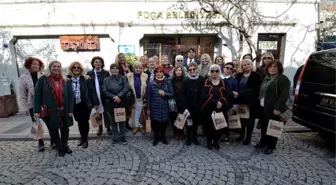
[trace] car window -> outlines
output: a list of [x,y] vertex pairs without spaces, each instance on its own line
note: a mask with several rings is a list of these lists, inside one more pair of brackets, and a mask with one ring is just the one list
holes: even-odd
[[334,53],[322,53],[311,55],[309,59],[303,75],[302,81],[307,82],[323,84],[328,84],[330,85],[335,84],[336,74],[335,76],[336,70],[336,52],[332,52]]

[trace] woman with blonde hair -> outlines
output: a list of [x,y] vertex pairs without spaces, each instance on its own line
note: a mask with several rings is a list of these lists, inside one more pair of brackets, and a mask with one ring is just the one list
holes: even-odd
[[147,71],[148,59],[148,57],[144,55],[145,56],[141,56],[139,59],[139,61],[142,65],[143,69],[143,71]]
[[133,67],[127,63],[125,56],[125,54],[123,53],[118,53],[116,56],[115,60],[115,64],[118,66],[119,70],[119,74],[123,76],[126,76],[128,73],[133,72],[134,72]]
[[168,55],[164,55],[163,54],[161,63],[164,69],[164,72],[166,76],[172,78],[172,76],[170,76],[171,72],[171,70],[172,72],[174,68],[169,62],[169,60]]
[[74,96],[74,119],[78,122],[78,126],[81,137],[80,141],[79,141],[77,146],[81,146],[84,148],[88,148],[88,143],[89,123],[88,121],[92,108],[98,109],[99,103],[98,97],[89,77],[85,75],[85,70],[80,62],[75,61],[71,63],[68,69],[68,78],[70,79]]
[[198,71],[201,76],[206,77],[208,75],[211,64],[212,66],[212,61],[210,55],[205,53],[206,54],[202,54],[201,58],[201,62],[198,66]]
[[133,134],[135,134],[139,131],[143,134],[145,134],[145,129],[143,123],[140,123],[140,116],[144,106],[146,97],[147,82],[148,76],[147,74],[143,73],[143,66],[140,62],[136,62],[135,64],[134,62],[134,71],[133,73],[129,73],[128,72],[127,77],[131,91],[133,91],[134,104],[131,108],[131,117],[129,121],[129,123],[133,128]]
[[[30,57],[26,59],[24,63],[24,67],[28,70],[25,74],[21,75],[19,79],[19,104],[20,110],[24,112],[28,116],[29,114],[33,123],[37,121],[36,120],[33,113],[33,107],[34,89],[39,78],[43,75],[42,72],[44,65],[42,61],[40,59],[32,57]],[[38,138],[38,150],[39,152],[43,152],[45,150],[43,138]],[[51,147],[54,148],[54,143],[51,142]],[[39,125],[39,127],[40,127],[44,125]]]
[[270,52],[266,52],[264,53],[263,53],[261,57],[262,65],[258,67],[257,66],[256,72],[260,74],[262,78],[263,80],[267,74],[266,67],[266,65],[270,62],[274,60],[274,57],[272,53]]
[[[62,74],[62,64],[58,61],[52,61],[49,65],[47,70],[47,74],[39,78],[35,88],[34,101],[34,114],[36,118],[42,118],[46,124],[50,133],[51,140],[55,142],[59,157],[60,156],[64,156],[66,153],[71,154],[73,150],[70,150],[68,146],[69,132],[69,127],[73,125],[72,118],[74,102],[74,97],[72,88],[70,80]],[[61,136],[59,136],[59,129],[61,133]]]

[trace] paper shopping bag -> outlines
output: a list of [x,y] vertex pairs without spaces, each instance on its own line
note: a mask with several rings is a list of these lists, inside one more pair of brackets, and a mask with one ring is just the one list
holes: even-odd
[[266,134],[267,135],[279,138],[281,138],[282,133],[283,131],[284,123],[280,121],[273,120],[269,120],[269,122]]
[[115,108],[114,111],[114,120],[116,123],[121,122],[125,122],[126,120],[126,112],[125,108]]
[[179,129],[183,129],[186,122],[187,118],[190,114],[188,110],[187,109],[182,113],[184,114],[179,113],[174,123],[175,124],[173,125]]
[[147,133],[151,133],[152,129],[151,128],[151,120],[149,119],[146,120],[146,126],[145,124],[146,131]]
[[91,123],[92,127],[100,127],[98,126],[102,125],[102,117],[100,113],[95,110],[97,109],[92,109],[90,116],[90,118],[89,122]]
[[231,115],[228,117],[229,127],[231,129],[239,129],[241,128],[241,124],[239,115],[238,114],[235,114]]
[[250,113],[249,106],[247,105],[239,105],[238,108],[238,113],[240,118],[246,119],[250,118]]
[[35,140],[41,139],[43,138],[44,130],[44,122],[43,120],[39,118],[38,120],[37,118],[36,122],[33,122],[33,123],[30,130],[30,136],[35,139],[37,139]]
[[212,116],[212,120],[215,128],[217,130],[224,128],[228,126],[225,118],[223,113],[222,112],[218,112],[218,113],[214,111],[211,116]]
[[30,129],[30,134],[31,138],[36,139],[37,139],[37,136],[38,124],[37,124],[34,122],[33,122]]

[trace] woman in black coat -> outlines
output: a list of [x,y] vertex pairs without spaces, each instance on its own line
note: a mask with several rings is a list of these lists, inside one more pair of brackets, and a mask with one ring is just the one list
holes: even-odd
[[[103,105],[106,99],[102,94],[102,87],[104,79],[110,76],[108,71],[104,70],[104,61],[102,57],[97,56],[92,58],[91,63],[93,70],[89,71],[87,74],[90,78],[93,86],[95,90],[98,97],[99,103],[98,112],[103,115],[104,123],[108,133],[108,135],[112,135],[111,127],[109,119],[109,117],[106,111],[104,111]],[[97,134],[98,136],[102,135],[103,130],[103,126],[101,124],[98,129]]]
[[[201,90],[201,99],[202,109],[204,117],[204,121],[206,125],[204,127],[207,139],[207,146],[210,151],[213,145],[216,150],[220,149],[219,142],[220,138],[222,133],[223,133],[223,129],[222,129],[216,130],[211,116],[213,112],[222,112],[227,122],[228,122],[228,110],[232,109],[233,103],[233,92],[229,84],[225,84],[224,80],[221,79],[221,69],[218,64],[211,65],[209,70],[208,79],[205,80],[203,88]],[[224,129],[228,132],[228,127]]]
[[238,142],[242,141],[244,138],[243,145],[247,145],[250,144],[252,134],[255,123],[255,119],[258,115],[260,106],[259,105],[259,94],[261,82],[261,76],[257,73],[252,71],[253,67],[253,62],[249,59],[245,59],[241,61],[241,64],[243,72],[237,74],[235,78],[238,82],[239,88],[238,97],[238,101],[239,105],[249,105],[250,117],[247,119],[241,119],[242,128],[240,135],[236,140]]
[[84,74],[85,70],[80,62],[74,62],[69,65],[68,71],[69,75],[67,77],[71,80],[72,89],[74,93],[74,119],[78,122],[78,126],[81,137],[80,142],[79,140],[78,146],[82,146],[84,148],[88,148],[88,136],[90,127],[88,122],[91,111],[93,107],[97,109],[99,105],[99,101],[95,90],[91,82],[86,75],[85,77]]

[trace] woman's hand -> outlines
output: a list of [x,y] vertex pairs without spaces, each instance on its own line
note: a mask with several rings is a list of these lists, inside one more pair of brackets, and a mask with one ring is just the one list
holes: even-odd
[[121,102],[120,98],[117,96],[116,96],[113,98],[114,102],[119,103]]
[[150,110],[148,110],[146,111],[147,115],[150,115]]
[[165,92],[163,90],[159,90],[159,95],[163,97],[165,96]]
[[220,102],[217,103],[217,107],[219,110],[222,106],[222,103]]
[[234,91],[233,92],[234,98],[237,98],[238,96],[238,92]]
[[74,115],[72,113],[68,113],[68,116],[71,117]]
[[36,118],[40,118],[40,114],[39,113],[35,113],[34,116]]
[[281,112],[275,109],[274,108],[273,114],[277,116],[281,114]]

